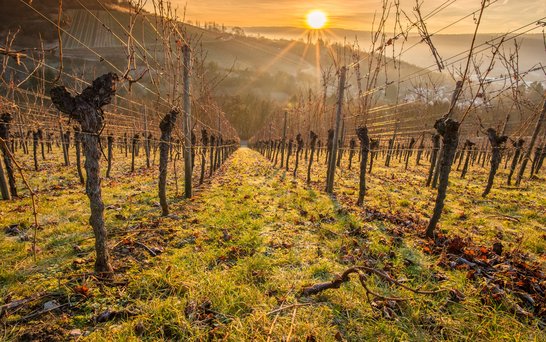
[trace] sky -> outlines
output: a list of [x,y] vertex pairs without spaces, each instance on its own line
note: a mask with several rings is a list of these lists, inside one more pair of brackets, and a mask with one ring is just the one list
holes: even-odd
[[[179,6],[179,14],[186,4],[186,16],[187,20],[204,22],[211,21],[228,26],[280,26],[305,27],[305,17],[308,12],[315,9],[319,9],[325,12],[329,17],[329,27],[359,30],[370,30],[375,11],[381,11],[381,0],[313,0],[309,1],[299,0],[171,0],[174,5]],[[492,4],[486,9],[480,29],[481,33],[494,33],[505,32],[537,20],[546,17],[546,5],[544,0],[489,0]],[[480,0],[446,0],[454,3],[427,21],[429,32],[438,30],[475,10],[479,10]],[[474,29],[473,18],[471,17],[441,32],[445,33],[471,33]],[[445,0],[424,0],[421,11],[424,16],[435,8],[442,4]],[[415,5],[415,0],[400,0],[401,6],[412,18],[412,9]]]

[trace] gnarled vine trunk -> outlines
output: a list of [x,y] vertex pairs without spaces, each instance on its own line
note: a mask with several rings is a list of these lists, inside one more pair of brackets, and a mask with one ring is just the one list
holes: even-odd
[[328,136],[326,148],[326,165],[329,165],[330,161],[329,163],[332,147],[333,147],[334,131],[333,129],[329,129],[328,132]]
[[466,140],[465,145],[467,152],[465,160],[461,174],[461,178],[465,178],[467,172],[469,167],[471,155],[473,154],[473,146],[475,146],[475,143],[469,140]]
[[531,154],[533,150],[534,146],[542,125],[545,120],[546,116],[546,100],[544,100],[543,107],[541,112],[536,123],[529,145],[528,149],[525,154],[523,158],[521,166],[516,179],[516,186],[519,186],[523,177],[527,164],[531,157]]
[[518,141],[513,141],[513,145],[515,149],[515,150],[509,174],[507,180],[507,184],[511,186],[511,180],[515,171],[516,168],[520,160],[522,148],[525,142],[525,140],[521,139],[516,140]]
[[434,126],[442,138],[443,142],[442,154],[440,155],[438,192],[433,213],[426,230],[426,236],[432,238],[434,235],[434,231],[441,216],[447,191],[449,180],[449,176],[455,154],[457,149],[459,137],[459,129],[460,123],[452,119],[448,118],[446,119],[442,118],[437,120]]
[[353,159],[356,146],[356,142],[354,138],[353,137],[350,141],[349,146],[349,159],[348,170],[351,170],[352,166],[352,161]]
[[38,171],[39,167],[38,160],[38,146],[43,134],[41,129],[37,129],[39,130],[32,132],[33,142],[33,153],[34,165],[35,171]]
[[409,169],[408,168],[408,164],[411,157],[413,153],[413,151],[412,150],[416,142],[416,140],[412,137],[408,147],[408,150],[406,154],[405,166],[405,170]]
[[169,209],[166,194],[166,189],[168,166],[170,146],[171,146],[171,137],[179,111],[176,109],[172,109],[169,113],[165,115],[160,124],[161,135],[159,148],[160,152],[159,169],[159,193],[160,203],[162,210],[162,215],[165,216],[169,215]]
[[432,137],[433,146],[432,149],[431,158],[431,162],[427,179],[426,184],[427,187],[431,185],[432,177],[433,179],[434,170],[436,167],[439,149],[440,149],[440,135],[436,134],[435,133]]
[[87,173],[86,188],[86,193],[90,201],[91,214],[89,221],[94,231],[96,256],[95,269],[97,273],[113,273],[107,246],[107,232],[104,221],[104,204],[102,198],[101,187],[100,166],[99,162],[101,155],[99,148],[100,144],[100,133],[103,129],[104,121],[102,107],[110,103],[115,91],[115,84],[118,79],[117,74],[109,73],[98,78],[80,94],[74,97],[66,90],[64,86],[56,87],[51,90],[51,100],[58,109],[79,123],[83,133],[82,139],[85,158],[85,168]]
[[311,180],[311,171],[313,162],[313,158],[315,151],[315,145],[317,141],[318,135],[312,131],[310,131],[310,146],[311,150],[308,164],[307,177],[307,184],[310,184]]
[[296,154],[295,169],[294,167],[293,173],[294,177],[296,177],[299,164],[300,155],[302,152],[304,144],[304,142],[301,136],[301,134],[298,134],[296,137],[296,141],[297,145]]
[[132,139],[131,158],[131,172],[133,173],[135,170],[135,157],[138,156],[138,145],[140,137],[139,134],[135,134]]
[[376,139],[370,139],[370,149],[369,168],[368,173],[371,174],[372,174],[373,167],[374,161],[377,157],[378,152],[380,145],[380,140]]
[[287,172],[289,169],[289,163],[292,152],[293,146],[293,139],[289,139],[288,147],[287,152],[286,163],[285,168]]
[[486,197],[489,193],[493,185],[494,179],[502,158],[501,153],[501,149],[504,144],[507,141],[508,137],[504,135],[499,136],[493,127],[487,130],[487,135],[491,145],[492,149],[492,153],[490,170],[487,184],[485,189],[483,193],[482,192],[482,197]]

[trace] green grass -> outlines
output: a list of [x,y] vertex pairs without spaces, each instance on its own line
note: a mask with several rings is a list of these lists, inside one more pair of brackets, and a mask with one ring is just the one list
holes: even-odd
[[[255,151],[239,149],[215,178],[188,201],[177,198],[170,183],[171,217],[161,219],[156,202],[156,170],[140,170],[134,176],[123,173],[129,166],[120,161],[113,180],[103,180],[107,224],[116,270],[115,285],[104,284],[91,276],[93,261],[93,238],[87,223],[88,203],[74,173],[57,166],[58,160],[45,165],[48,171],[29,172],[31,183],[40,189],[38,245],[41,250],[35,263],[29,251],[30,243],[0,233],[0,300],[18,299],[39,291],[56,291],[75,300],[74,287],[86,284],[91,295],[71,310],[48,313],[31,322],[15,324],[16,320],[38,309],[42,301],[2,318],[0,338],[15,339],[31,331],[46,330],[48,337],[67,336],[72,329],[80,329],[89,341],[174,340],[206,340],[251,341],[283,341],[290,335],[292,340],[347,341],[378,340],[545,340],[546,336],[534,320],[524,322],[507,309],[482,304],[479,293],[483,283],[467,279],[465,271],[445,269],[437,265],[438,257],[423,253],[420,238],[410,235],[398,242],[389,232],[395,226],[383,221],[363,222],[360,209],[351,204],[356,200],[357,172],[344,170],[336,179],[337,201],[322,193],[324,164],[315,165],[313,186],[307,187],[303,178],[304,166],[297,179],[273,167]],[[440,225],[441,230],[469,237],[485,246],[501,239],[508,250],[519,247],[544,264],[544,214],[546,185],[541,181],[525,182],[526,191],[499,189],[500,175],[490,197],[484,200],[479,196],[487,172],[475,166],[464,181],[453,173],[445,212]],[[411,214],[425,221],[432,210],[434,191],[423,187],[426,167],[411,166],[408,172],[400,164],[386,170],[379,159],[369,181],[366,205],[384,212]],[[461,303],[451,302],[448,294],[417,295],[387,283],[376,276],[368,276],[367,283],[371,290],[386,296],[407,297],[411,299],[387,310],[379,303],[369,303],[357,279],[312,297],[300,298],[298,294],[304,286],[331,280],[350,266],[371,262],[378,269],[387,268],[410,287],[459,289],[467,298]],[[29,198],[1,204],[0,228],[12,224],[32,225]],[[131,313],[104,323],[97,323],[93,320],[107,309]],[[164,249],[162,254],[154,258],[133,242]],[[64,187],[51,191],[45,189],[62,182]],[[296,303],[302,304],[275,312],[279,308]],[[507,220],[503,215],[514,217],[520,221]]]

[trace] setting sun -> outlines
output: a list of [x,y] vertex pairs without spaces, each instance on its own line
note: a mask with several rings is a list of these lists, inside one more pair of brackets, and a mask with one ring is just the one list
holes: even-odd
[[316,29],[320,29],[324,27],[327,21],[327,17],[325,13],[319,10],[315,10],[308,13],[307,18],[307,23],[311,28]]

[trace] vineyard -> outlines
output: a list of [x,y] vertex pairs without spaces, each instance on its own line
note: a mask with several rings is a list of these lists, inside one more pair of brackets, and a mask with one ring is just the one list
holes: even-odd
[[[161,0],[36,2],[16,0],[11,4],[14,24],[2,29],[0,79],[0,340],[40,341],[93,340],[365,341],[370,340],[546,340],[546,106],[544,50],[533,66],[523,66],[526,39],[546,45],[543,17],[482,42],[477,32],[498,1],[484,1],[440,30],[431,32],[428,23],[457,0],[448,0],[426,12],[418,2],[409,14],[398,1],[381,0],[367,41],[329,41],[327,29],[315,28],[296,40],[273,40],[245,35],[243,28],[188,21],[175,5]],[[464,50],[447,57],[435,44],[435,35],[467,19],[474,30]],[[435,62],[426,69],[403,61],[416,45],[424,45]]]

